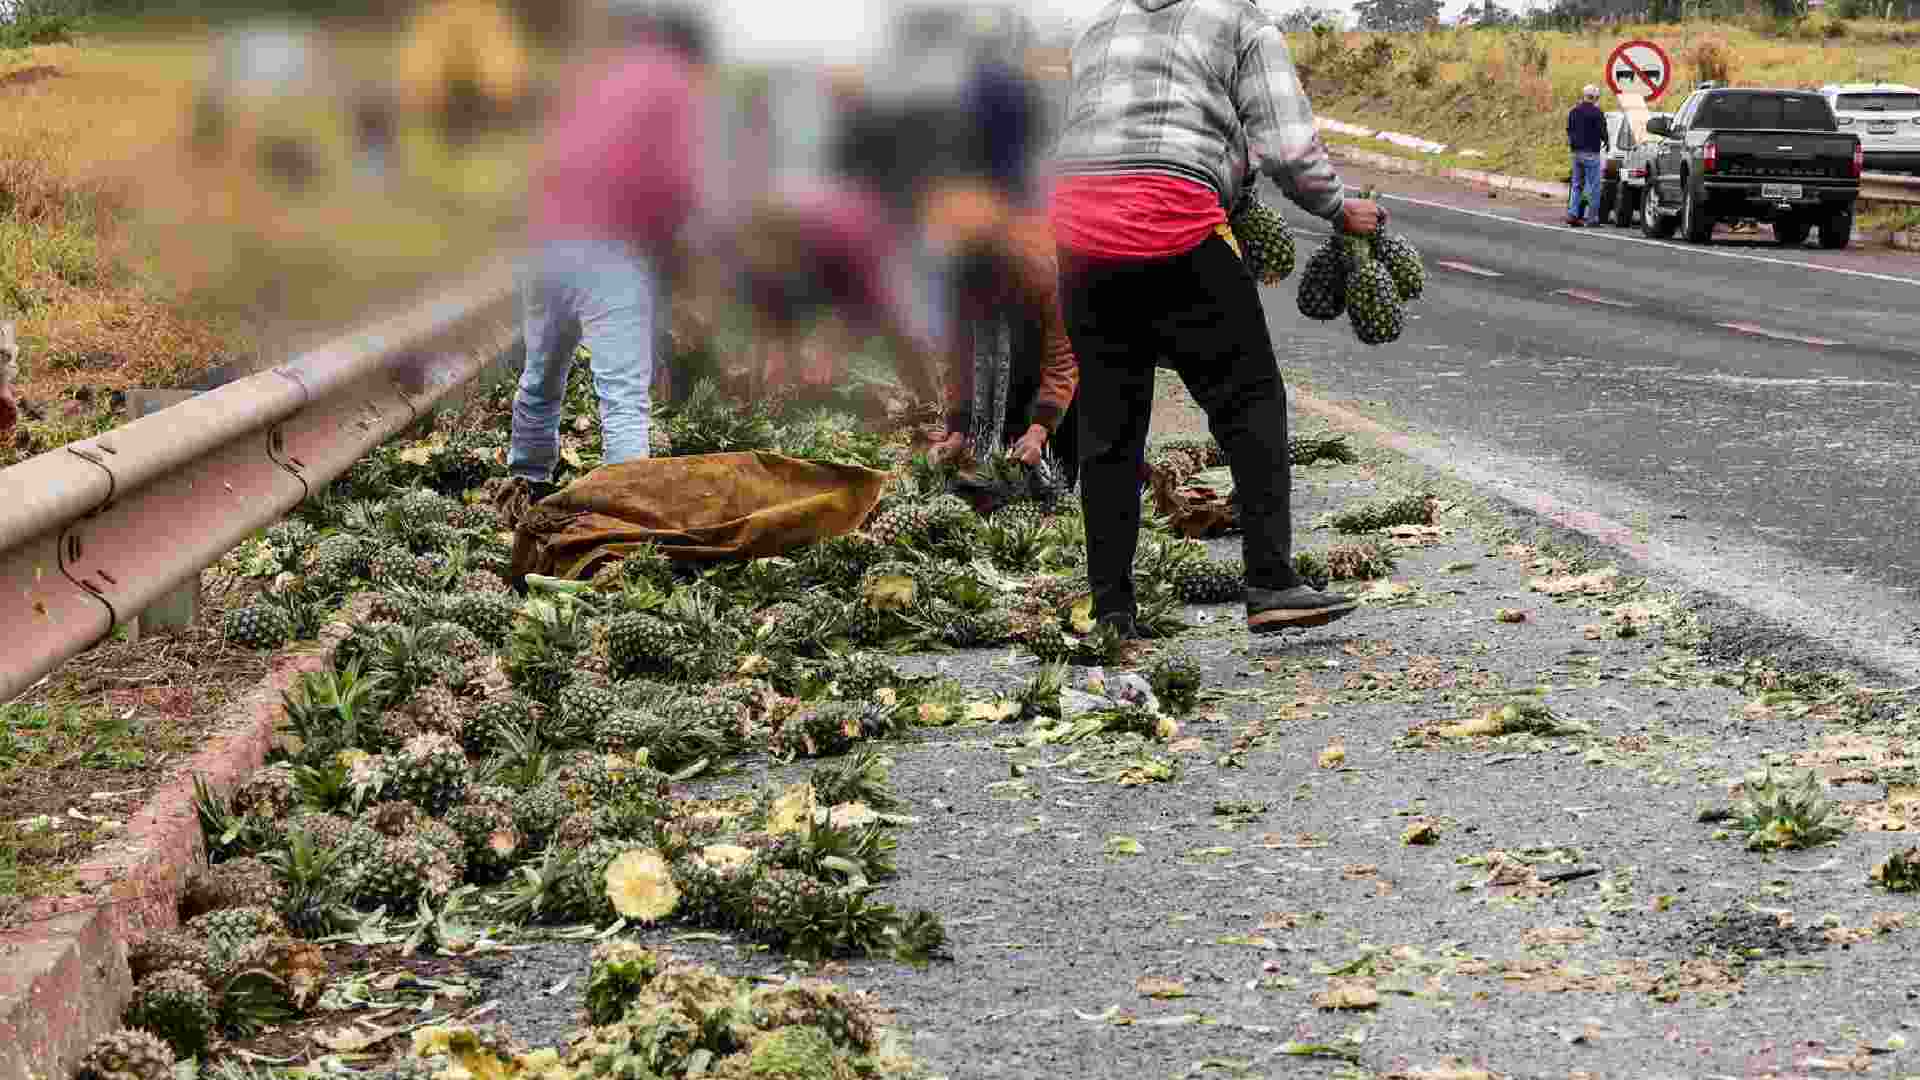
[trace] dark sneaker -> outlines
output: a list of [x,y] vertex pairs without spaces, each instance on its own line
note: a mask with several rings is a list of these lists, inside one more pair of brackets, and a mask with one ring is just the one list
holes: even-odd
[[1247,592],[1247,627],[1251,634],[1270,634],[1290,629],[1323,626],[1351,613],[1358,606],[1351,598],[1338,594],[1324,592],[1303,585],[1284,590],[1250,588]]

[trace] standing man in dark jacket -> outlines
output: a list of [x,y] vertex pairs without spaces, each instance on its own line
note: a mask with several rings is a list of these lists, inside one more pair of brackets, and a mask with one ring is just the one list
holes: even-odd
[[[1586,85],[1581,100],[1568,114],[1567,133],[1572,156],[1572,174],[1566,223],[1574,227],[1598,225],[1603,154],[1608,146],[1605,116],[1597,104],[1601,92],[1596,85]],[[1583,199],[1585,204],[1584,222],[1580,211]]]
[[1372,201],[1349,197],[1315,132],[1311,110],[1275,19],[1248,0],[1111,0],[1092,19],[1071,50],[1069,118],[1057,148],[1052,221],[1061,252],[1061,305],[1080,369],[1081,485],[1095,617],[1125,635],[1133,632],[1136,606],[1132,568],[1141,516],[1139,467],[1152,413],[1156,363],[1166,357],[1208,416],[1210,428],[1228,456],[1243,520],[1247,626],[1253,634],[1323,625],[1354,610],[1351,599],[1306,586],[1291,562],[1290,478],[1285,395],[1257,286],[1225,237],[1227,213],[1256,169],[1305,210],[1353,234],[1372,234],[1383,216]]

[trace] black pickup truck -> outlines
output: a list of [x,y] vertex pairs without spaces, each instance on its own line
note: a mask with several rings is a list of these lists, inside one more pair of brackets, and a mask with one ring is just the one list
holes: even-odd
[[1678,227],[1689,242],[1708,243],[1716,220],[1768,221],[1779,244],[1798,247],[1817,226],[1822,248],[1842,248],[1849,242],[1864,161],[1858,136],[1840,132],[1828,102],[1819,93],[1758,89],[1711,88],[1694,91],[1671,120],[1656,118],[1648,122],[1648,134],[1668,137],[1652,160],[1640,216],[1643,233],[1653,238],[1670,238]]

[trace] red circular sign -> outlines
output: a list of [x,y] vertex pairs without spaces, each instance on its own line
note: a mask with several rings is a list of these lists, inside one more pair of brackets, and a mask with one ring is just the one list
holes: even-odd
[[1608,58],[1605,75],[1607,85],[1616,95],[1625,92],[1639,92],[1649,101],[1657,100],[1673,82],[1673,65],[1665,51],[1655,43],[1643,40],[1634,40],[1617,45]]

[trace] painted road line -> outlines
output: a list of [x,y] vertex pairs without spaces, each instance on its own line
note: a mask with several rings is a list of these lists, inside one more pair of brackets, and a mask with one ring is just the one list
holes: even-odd
[[1803,336],[1769,329],[1745,323],[1722,322],[1717,325],[1735,332],[1777,340],[1816,346],[1837,346],[1845,343],[1841,341]]
[[1555,294],[1587,302],[1620,308],[1634,308],[1639,306],[1633,303],[1600,295],[1582,290],[1570,288],[1555,290]]
[[1505,275],[1501,272],[1486,269],[1462,262],[1439,260],[1436,265],[1445,268],[1483,277],[1497,278]]
[[1515,226],[1550,231],[1562,236],[1585,236],[1617,242],[1653,246],[1672,252],[1768,264],[1802,270],[1818,271],[1898,284],[1920,286],[1920,279],[1794,260],[1721,250],[1716,248],[1677,244],[1599,230],[1569,230],[1563,225],[1533,222],[1501,214],[1469,209],[1435,201],[1401,195],[1382,195],[1381,198],[1484,219]]

